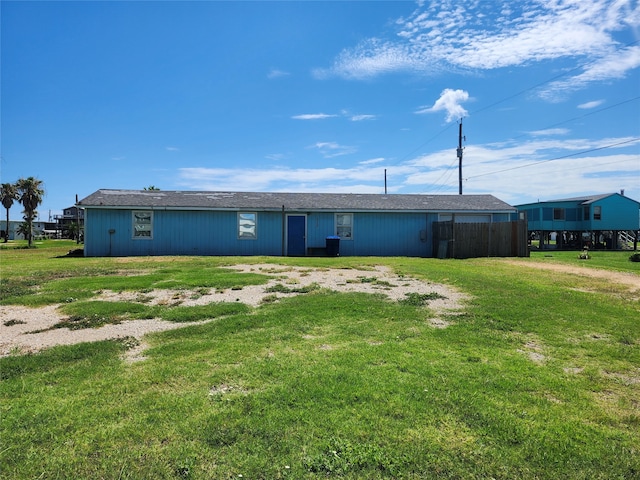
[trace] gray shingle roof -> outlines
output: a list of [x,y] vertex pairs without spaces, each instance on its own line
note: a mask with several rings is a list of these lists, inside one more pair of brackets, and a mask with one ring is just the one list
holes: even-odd
[[101,189],[83,199],[77,205],[81,207],[106,208],[146,208],[231,210],[248,209],[257,211],[280,210],[284,207],[288,210],[327,211],[390,211],[471,212],[485,211],[514,212],[515,208],[491,195],[462,195],[370,194],[250,192],[165,191],[159,190],[123,190]]
[[596,194],[588,196],[584,196],[568,198],[556,199],[545,201],[541,201],[518,205],[515,206],[518,208],[526,207],[532,205],[538,205],[543,204],[567,202],[578,203],[582,205],[588,205],[600,200],[610,197],[615,196],[621,196],[621,197],[636,203],[640,203],[637,201],[629,197],[625,197],[620,194],[616,193],[609,193],[607,194]]
[[585,204],[592,203],[603,198],[611,196],[616,194],[596,194],[596,195],[577,197],[554,200],[552,201],[559,202],[580,202]]

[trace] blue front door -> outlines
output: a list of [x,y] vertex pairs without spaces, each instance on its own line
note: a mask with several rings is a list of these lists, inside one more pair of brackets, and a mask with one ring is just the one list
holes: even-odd
[[306,253],[306,216],[302,215],[288,215],[287,220],[287,255],[292,256],[304,256]]

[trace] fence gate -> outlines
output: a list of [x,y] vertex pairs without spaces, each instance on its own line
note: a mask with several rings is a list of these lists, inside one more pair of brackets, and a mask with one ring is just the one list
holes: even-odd
[[483,257],[529,257],[527,223],[526,219],[509,222],[481,223],[455,223],[451,221],[433,223],[433,243],[434,249],[433,256],[439,258],[458,258],[456,259]]

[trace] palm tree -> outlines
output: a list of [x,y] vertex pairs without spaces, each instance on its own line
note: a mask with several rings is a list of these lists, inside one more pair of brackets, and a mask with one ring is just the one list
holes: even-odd
[[30,238],[31,236],[32,231],[31,226],[30,224],[26,222],[21,222],[16,230],[16,235],[21,235],[26,239]]
[[71,222],[68,227],[68,234],[71,239],[79,240],[80,228],[79,224],[76,222]]
[[19,179],[16,184],[19,195],[19,200],[23,207],[24,219],[28,225],[28,246],[32,247],[33,227],[33,221],[37,214],[37,207],[42,201],[44,191],[41,187],[43,182],[33,177]]
[[18,200],[18,193],[17,189],[16,184],[7,183],[3,183],[0,187],[0,196],[1,202],[3,206],[6,210],[6,228],[4,238],[4,243],[8,243],[9,233],[9,210],[13,204],[14,200]]

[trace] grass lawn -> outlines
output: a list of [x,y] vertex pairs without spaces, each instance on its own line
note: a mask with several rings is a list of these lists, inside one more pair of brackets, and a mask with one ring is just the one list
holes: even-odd
[[[155,315],[178,321],[217,318],[213,321],[147,336],[147,359],[130,365],[120,357],[130,345],[122,340],[55,347],[34,355],[14,355],[0,359],[0,477],[10,479],[54,478],[155,479],[401,478],[412,479],[632,479],[640,477],[640,294],[602,279],[558,273],[552,275],[497,259],[328,258],[196,257],[83,258],[61,257],[76,244],[45,242],[34,249],[0,249],[0,304],[43,305],[62,302],[69,315],[108,315],[104,305],[90,300],[98,289],[131,290],[143,294],[154,288],[237,288],[266,281],[264,275],[236,273],[218,268],[232,263],[269,262],[321,268],[387,265],[400,273],[454,286],[473,297],[463,314],[448,318],[448,328],[431,327],[428,307],[391,302],[378,295],[333,292],[321,289],[255,308],[225,305],[195,310],[180,306],[150,312],[143,307],[113,305],[114,313],[125,319]],[[628,262],[629,252],[593,252],[592,260],[578,261],[576,252],[554,252],[547,258],[542,252],[525,261],[559,262],[640,274],[639,263]]]

